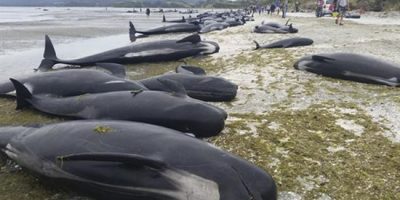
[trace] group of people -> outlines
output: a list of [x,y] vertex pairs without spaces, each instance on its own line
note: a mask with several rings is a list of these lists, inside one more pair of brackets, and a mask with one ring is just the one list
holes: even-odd
[[[343,25],[343,19],[345,15],[347,10],[349,10],[349,4],[348,0],[333,0],[333,2],[329,5],[331,5],[328,10],[335,11],[338,13],[336,17],[335,24]],[[317,17],[322,17],[323,15],[323,8],[325,5],[325,0],[317,0],[317,8],[316,13]]]
[[[278,16],[280,13],[281,10],[282,12],[282,17],[284,18],[286,17],[286,13],[288,10],[288,0],[284,0],[283,4],[282,2],[281,4],[281,0],[275,0],[272,4],[264,6],[259,6],[253,5],[246,9],[251,11],[254,13],[258,12],[260,15],[262,12],[266,12],[271,15],[275,13],[276,10]],[[299,9],[299,3],[297,0],[295,4],[297,12]]]

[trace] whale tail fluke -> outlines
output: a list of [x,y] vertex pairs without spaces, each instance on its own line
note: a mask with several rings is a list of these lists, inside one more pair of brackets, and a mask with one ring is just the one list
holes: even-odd
[[289,24],[289,32],[292,33],[297,33],[298,31],[298,29],[294,28],[292,24]]
[[285,24],[287,26],[289,23],[290,19],[289,18]]
[[257,41],[253,40],[253,41],[255,44],[256,45],[255,50],[259,49],[260,47],[259,43]]
[[136,34],[137,32],[132,22],[130,20],[129,24],[130,28],[129,29],[129,34],[130,40],[131,42],[135,42],[136,40]]
[[26,107],[30,105],[30,101],[29,101],[32,97],[32,95],[30,91],[20,82],[12,78],[10,78],[10,80],[13,84],[16,91],[17,101],[17,105],[16,109],[18,110]]
[[55,50],[51,40],[50,41],[50,37],[47,35],[45,35],[45,47],[43,56],[44,58],[41,62],[38,68],[38,70],[43,71],[47,71],[53,67],[54,65],[58,63],[58,58],[57,58]]

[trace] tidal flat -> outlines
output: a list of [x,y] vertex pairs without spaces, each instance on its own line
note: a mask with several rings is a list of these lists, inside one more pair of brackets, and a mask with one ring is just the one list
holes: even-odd
[[[221,48],[220,52],[211,56],[183,59],[185,63],[202,67],[211,75],[223,77],[232,81],[239,85],[238,95],[234,101],[225,103],[213,103],[227,111],[229,115],[225,128],[219,136],[207,140],[225,150],[238,155],[264,169],[273,176],[278,186],[279,200],[318,199],[322,200],[339,199],[400,199],[400,89],[386,86],[365,84],[323,77],[294,69],[293,65],[296,60],[304,56],[319,53],[347,52],[368,55],[396,63],[400,66],[400,23],[392,25],[359,23],[355,20],[345,22],[345,26],[335,26],[333,18],[317,18],[289,13],[290,22],[298,29],[300,33],[289,35],[251,33],[252,28],[263,20],[285,23],[286,19],[277,16],[255,15],[255,21],[242,26],[202,35],[204,39],[218,42]],[[0,199],[41,200],[88,199],[79,196],[68,189],[39,179],[4,157],[0,158]],[[15,110],[15,102],[11,99],[0,99],[0,126],[17,125],[42,124],[68,120],[42,114],[31,109]],[[139,79],[164,73],[172,70],[183,61],[160,63],[128,65],[128,79]],[[308,37],[314,40],[313,46],[286,49],[254,50],[253,39],[262,44],[289,37]],[[103,22],[105,24],[121,20],[123,25],[129,20],[127,16],[116,15]],[[81,29],[80,34],[88,38],[95,32],[86,28]],[[173,35],[165,35],[144,39],[144,41],[179,36]],[[18,23],[0,24],[0,31],[6,26],[18,27]],[[118,31],[107,28],[109,35],[123,33]],[[100,19],[88,18],[82,20],[94,21]],[[30,27],[37,33],[42,29]],[[35,22],[37,26],[44,26],[39,22]],[[32,68],[39,64],[32,62]],[[68,40],[61,41],[68,44]]]

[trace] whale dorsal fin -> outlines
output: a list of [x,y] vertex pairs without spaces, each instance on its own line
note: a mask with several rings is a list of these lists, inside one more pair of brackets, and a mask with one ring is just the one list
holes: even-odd
[[182,39],[177,41],[177,43],[190,42],[194,44],[197,43],[201,42],[201,39],[199,35],[198,34],[195,34],[188,36]]
[[258,48],[262,48],[261,47],[257,41],[253,40],[253,41],[255,44],[256,45],[255,50],[260,49]]
[[184,89],[183,85],[176,81],[165,78],[158,78],[157,80],[162,84],[169,89],[169,93],[170,91],[174,96],[181,97],[186,97],[187,95],[185,88]]
[[129,165],[137,166],[142,167],[149,167],[157,169],[161,169],[166,168],[167,164],[159,160],[154,159],[135,154],[119,153],[90,152],[91,153],[71,154],[72,155],[59,156],[58,155],[57,160],[61,162],[61,163],[67,161],[88,161],[111,162],[117,162]]
[[11,78],[10,79],[10,80],[13,84],[16,91],[17,106],[16,109],[18,110],[26,107],[30,105],[30,101],[33,97],[31,91],[20,82],[18,80]]
[[327,61],[331,61],[335,60],[335,59],[328,57],[320,55],[313,55],[312,58],[313,60],[325,62]]
[[132,42],[136,41],[137,37],[136,39],[136,32],[137,32],[132,22],[130,20],[129,22],[129,27],[130,25],[129,31],[129,35],[131,43]]

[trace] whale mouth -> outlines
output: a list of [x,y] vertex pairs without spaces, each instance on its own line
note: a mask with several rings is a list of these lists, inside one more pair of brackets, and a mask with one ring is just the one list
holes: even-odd
[[296,63],[295,63],[294,67],[297,69],[307,71],[309,69],[309,65],[313,62],[310,60],[304,59],[306,60],[301,60]]
[[249,197],[249,199],[259,200],[259,199],[255,197],[251,190],[249,186],[238,171],[232,166],[230,166],[237,175],[237,176],[240,180],[242,185],[246,191]]
[[202,47],[203,51],[202,54],[204,55],[211,54],[219,52],[220,48],[218,44],[216,42],[208,41],[206,42],[202,42],[203,44],[203,49]]

